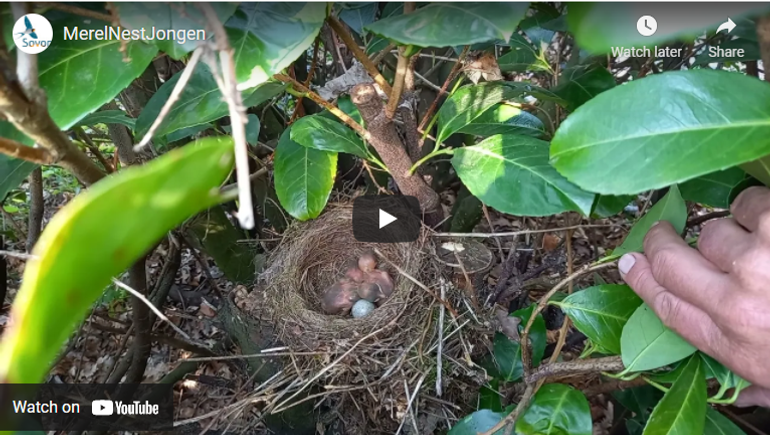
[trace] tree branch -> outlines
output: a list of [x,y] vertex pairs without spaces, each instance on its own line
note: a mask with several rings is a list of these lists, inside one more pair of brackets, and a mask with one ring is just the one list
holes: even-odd
[[555,377],[560,377],[602,372],[623,371],[625,367],[620,356],[613,356],[602,358],[581,360],[581,359],[565,362],[558,362],[546,364],[541,366],[525,378],[526,384],[532,384],[540,380]]
[[29,177],[29,191],[30,195],[29,202],[28,231],[26,245],[27,252],[31,252],[41,233],[45,207],[44,208],[43,188],[42,169],[39,167],[32,171]]
[[422,131],[426,126],[437,106],[439,100],[446,92],[450,84],[460,71],[463,61],[469,50],[469,46],[465,46],[458,58],[458,60],[453,67],[442,86],[440,91],[429,108],[424,115],[418,127],[418,131]]
[[327,21],[334,31],[343,41],[356,58],[362,64],[369,74],[380,87],[386,95],[390,96],[392,93],[392,89],[390,85],[378,69],[376,65],[361,49],[347,30],[345,29],[343,24],[333,16],[328,16]]
[[404,49],[402,46],[399,50],[398,61],[396,69],[392,91],[389,95],[389,100],[385,112],[387,118],[391,120],[394,116],[399,104],[404,87],[405,79],[410,59],[404,56]]
[[15,158],[42,165],[49,165],[55,162],[54,158],[46,149],[30,147],[9,139],[0,137],[0,154],[4,154]]

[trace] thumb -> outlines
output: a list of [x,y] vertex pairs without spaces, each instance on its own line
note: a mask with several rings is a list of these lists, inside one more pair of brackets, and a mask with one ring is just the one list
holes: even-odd
[[651,307],[655,310],[655,298],[661,293],[667,291],[654,278],[650,264],[646,257],[642,254],[638,253],[629,253],[622,256],[618,263],[618,269],[623,280]]
[[751,386],[741,391],[739,396],[734,405],[740,407],[748,407],[753,406],[770,407],[770,390],[757,386]]

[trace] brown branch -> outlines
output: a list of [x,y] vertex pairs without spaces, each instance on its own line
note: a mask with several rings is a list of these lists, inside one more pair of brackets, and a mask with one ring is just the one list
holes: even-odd
[[37,3],[40,7],[58,10],[72,14],[104,21],[110,23],[113,21],[111,15],[101,13],[69,4],[47,2]]
[[356,43],[351,34],[347,31],[342,23],[333,16],[328,16],[327,21],[334,31],[342,40],[351,52],[356,58],[362,64],[369,74],[380,87],[386,95],[390,96],[392,92],[391,86],[380,72],[375,64]]
[[422,210],[428,214],[425,219],[429,225],[440,222],[443,218],[443,211],[440,204],[438,195],[425,181],[420,175],[410,173],[411,161],[403,145],[393,122],[385,116],[383,104],[374,87],[369,84],[359,84],[352,89],[351,96],[352,101],[357,107],[370,133],[370,142],[382,159],[403,194],[416,197],[420,203]]
[[731,212],[728,210],[724,210],[722,211],[718,211],[695,217],[687,221],[686,227],[689,228],[699,225],[709,220],[718,219],[730,216]]
[[[559,336],[552,355],[549,360],[549,364],[556,362],[565,344],[568,331],[571,324],[571,320],[569,317],[565,317],[562,325],[559,331]],[[567,260],[568,268],[568,275],[572,275],[574,266],[573,260],[572,240],[573,230],[566,230],[566,246],[568,261]],[[573,281],[569,282],[567,294],[570,295],[573,293]]]
[[42,165],[49,165],[55,162],[54,158],[46,149],[27,146],[12,140],[0,137],[0,153],[11,157]]
[[33,247],[37,241],[42,231],[42,225],[45,207],[44,208],[43,186],[42,171],[39,166],[29,175],[29,189],[30,197],[29,204],[28,231],[26,245],[27,252],[32,252]]
[[602,394],[610,393],[614,391],[643,386],[648,384],[642,376],[628,381],[618,379],[609,381],[594,385],[583,390],[583,394],[589,399],[595,396]]
[[362,137],[368,141],[370,136],[368,131],[344,112],[331,103],[323,99],[322,97],[294,79],[284,74],[276,74],[272,77],[282,82],[290,84],[293,88],[309,98],[322,107],[328,110]]
[[[312,81],[317,64],[319,44],[320,42],[320,37],[317,37],[314,44],[313,52],[313,56],[306,80],[305,80],[303,84],[307,89]],[[295,110],[288,124],[292,124],[298,117],[300,113],[304,96],[302,96],[297,99],[295,106]]]
[[458,74],[465,58],[469,50],[469,46],[465,46],[463,50],[459,56],[457,61],[450,72],[441,88],[441,90],[428,109],[418,127],[418,131],[423,131],[434,112],[442,95],[445,94],[450,84]]
[[530,383],[526,388],[516,408],[495,426],[491,429],[485,432],[481,433],[481,435],[491,435],[495,434],[500,430],[510,425],[512,427],[518,419],[529,406],[536,392],[536,386]]
[[593,373],[621,371],[625,369],[625,367],[620,356],[591,359],[581,359],[565,362],[556,362],[543,365],[538,368],[525,378],[526,384],[532,384],[542,379],[557,377],[562,377]]
[[399,50],[398,61],[396,69],[392,91],[389,95],[388,103],[385,110],[385,114],[388,119],[393,119],[394,116],[399,104],[404,87],[408,67],[410,59],[404,56],[404,49],[402,46]]
[[88,134],[80,127],[76,127],[71,130],[76,134],[76,135],[86,146],[91,152],[94,156],[102,165],[107,173],[112,173],[115,169],[99,150],[98,146],[93,142]]
[[392,43],[390,43],[382,50],[371,57],[372,63],[376,65],[380,63],[384,58],[387,54],[389,54],[392,50],[396,48],[396,44]]

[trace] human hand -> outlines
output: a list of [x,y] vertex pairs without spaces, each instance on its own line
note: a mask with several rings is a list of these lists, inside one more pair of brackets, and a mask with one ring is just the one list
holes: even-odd
[[622,256],[618,265],[621,276],[657,314],[664,324],[676,332],[694,346],[716,359],[754,385],[741,394],[737,404],[742,405],[756,404],[770,407],[770,190],[763,187],[752,187],[741,193],[731,206],[733,217],[712,221],[705,225],[699,237],[697,250],[690,247],[668,222],[660,222],[651,228],[644,241],[645,254],[633,253]]

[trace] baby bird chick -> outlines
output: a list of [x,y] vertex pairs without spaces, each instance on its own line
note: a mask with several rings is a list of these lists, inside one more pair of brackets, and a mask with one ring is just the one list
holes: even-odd
[[358,265],[361,271],[362,271],[366,274],[372,271],[376,268],[377,264],[375,255],[373,251],[367,251],[366,253],[362,254],[358,261]]
[[356,290],[358,285],[346,279],[344,279],[339,282],[329,287],[322,296],[322,309],[329,314],[347,314],[351,309],[354,303],[360,298]]
[[394,284],[393,280],[387,272],[375,269],[367,273],[362,287],[369,287],[371,292],[371,288],[376,288],[377,294],[377,300],[381,301],[391,296],[394,290]]
[[363,282],[365,277],[363,271],[355,263],[346,270],[345,275],[346,279],[348,279],[354,282],[359,283]]

